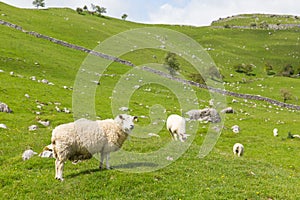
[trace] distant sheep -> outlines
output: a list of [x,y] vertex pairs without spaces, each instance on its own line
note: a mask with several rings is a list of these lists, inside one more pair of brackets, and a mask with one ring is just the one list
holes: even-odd
[[177,136],[181,142],[183,142],[187,139],[186,128],[185,119],[182,117],[178,115],[174,114],[171,114],[167,119],[166,125],[172,137],[176,142],[177,140]]
[[242,144],[238,143],[236,143],[235,145],[234,143],[233,150],[234,155],[238,155],[239,157],[243,155],[244,153],[244,146]]
[[110,170],[109,159],[110,152],[119,150],[128,136],[134,128],[134,122],[138,117],[122,114],[113,119],[110,119],[93,121],[81,119],[74,122],[58,126],[53,130],[52,135],[51,142],[53,146],[54,158],[56,158],[55,165],[55,178],[59,180],[63,181],[63,173],[64,163],[68,160],[75,161],[89,159],[96,153],[101,153],[101,159],[99,168],[102,169],[104,158],[106,158],[106,168]]

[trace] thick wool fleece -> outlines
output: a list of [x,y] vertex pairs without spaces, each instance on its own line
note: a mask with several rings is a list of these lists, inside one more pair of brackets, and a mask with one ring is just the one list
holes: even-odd
[[55,158],[59,158],[59,160],[80,160],[87,159],[91,158],[93,154],[103,152],[108,152],[115,151],[121,148],[123,144],[127,137],[127,134],[123,132],[119,124],[117,124],[114,120],[110,119],[98,121],[92,121],[84,119],[81,119],[74,122],[57,126],[53,131],[51,140],[53,145],[54,155]]

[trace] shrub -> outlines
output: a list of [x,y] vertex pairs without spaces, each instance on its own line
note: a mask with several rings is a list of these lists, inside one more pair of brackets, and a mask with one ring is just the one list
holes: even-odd
[[228,24],[226,24],[225,23],[224,28],[230,28],[232,27]]
[[254,22],[250,24],[251,29],[252,28],[256,28],[257,26],[258,25]]
[[255,76],[255,74],[253,72],[253,65],[251,64],[247,64],[247,65],[243,63],[244,64],[239,64],[235,66],[234,67],[235,71],[239,73],[244,73],[249,76]]
[[168,52],[165,57],[165,62],[164,64],[168,66],[168,69],[170,73],[172,76],[176,74],[176,70],[177,72],[180,68],[180,65],[178,61],[177,62],[176,54],[171,52]]
[[265,65],[265,70],[267,74],[267,75],[271,76],[276,74],[275,70],[274,72],[273,70],[273,66],[271,64],[267,63]]
[[201,75],[197,73],[194,73],[189,76],[192,80],[193,81],[197,83],[204,84],[205,84],[205,80],[204,79]]
[[292,65],[291,64],[287,64],[287,65],[283,67],[281,74],[282,76],[291,77],[293,75],[294,75],[295,72]]
[[83,9],[81,8],[76,8],[76,12],[79,14],[83,14]]
[[280,91],[281,94],[283,98],[284,103],[286,103],[287,100],[291,100],[292,98],[292,93],[288,90],[284,88],[283,87]]

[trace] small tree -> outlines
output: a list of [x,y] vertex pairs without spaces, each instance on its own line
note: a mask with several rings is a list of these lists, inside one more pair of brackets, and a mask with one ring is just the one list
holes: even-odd
[[84,11],[88,11],[88,7],[85,5],[83,8]]
[[83,9],[81,8],[76,8],[76,12],[79,14],[83,14]]
[[283,98],[284,102],[285,104],[287,100],[291,100],[292,98],[292,93],[288,90],[284,88],[283,87],[280,91],[281,94]]
[[35,0],[31,3],[36,7],[37,7],[37,9],[40,7],[45,7],[45,3],[44,0]]
[[255,65],[251,64],[247,64],[247,65],[243,63],[244,64],[239,64],[235,66],[234,67],[235,71],[239,73],[244,73],[249,76],[255,76],[255,74],[253,72],[253,66]]
[[265,66],[265,70],[267,74],[267,75],[272,76],[270,75],[274,75],[277,74],[273,71],[273,67],[270,63],[266,63]]
[[103,13],[106,13],[106,8],[98,6],[94,7],[96,8],[95,11],[99,16],[102,16]]
[[216,66],[213,66],[209,67],[207,72],[210,79],[214,80],[218,80],[223,78]]
[[126,20],[128,16],[127,14],[123,14],[121,18],[123,19],[121,20]]
[[169,66],[168,67],[168,69],[171,75],[173,76],[176,74],[176,70],[177,72],[180,68],[180,65],[178,61],[177,62],[176,54],[171,52],[168,52],[166,56],[165,57],[165,65]]

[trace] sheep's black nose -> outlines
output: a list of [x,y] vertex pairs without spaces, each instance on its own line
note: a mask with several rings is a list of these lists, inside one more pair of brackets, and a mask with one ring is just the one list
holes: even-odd
[[134,125],[130,125],[130,128],[133,129],[134,127]]

